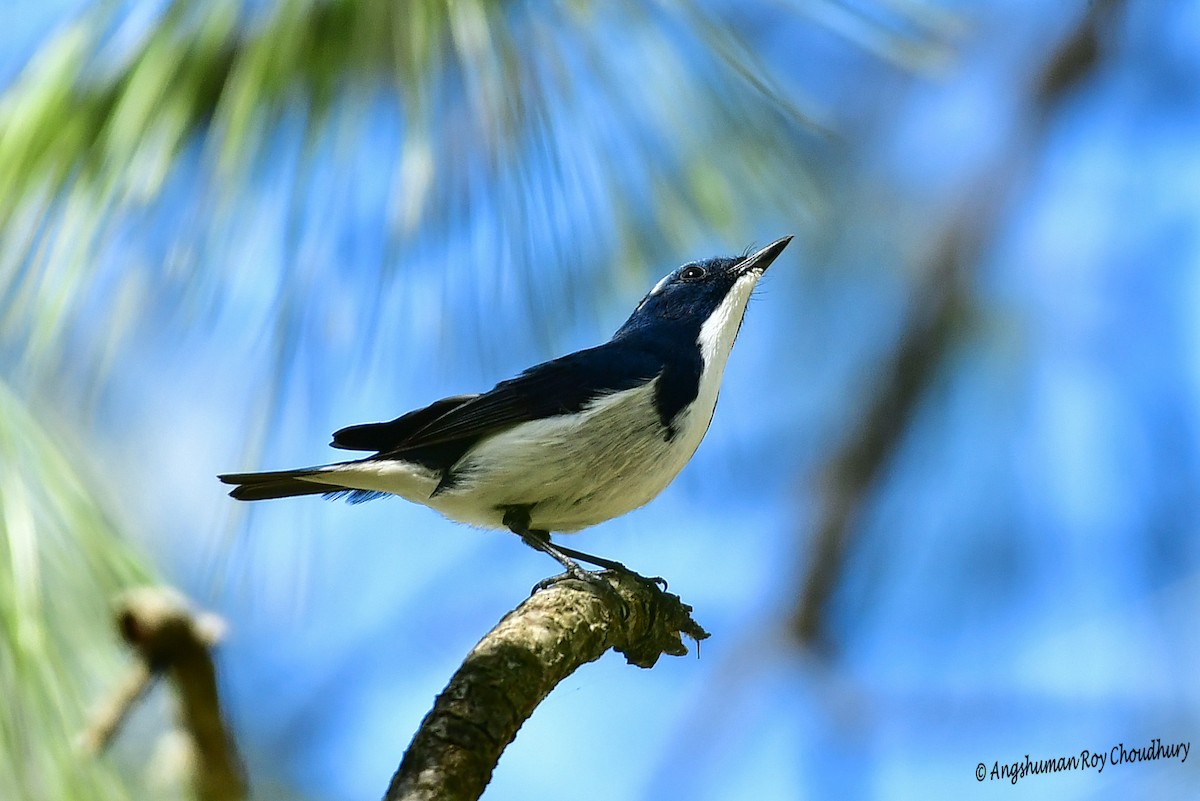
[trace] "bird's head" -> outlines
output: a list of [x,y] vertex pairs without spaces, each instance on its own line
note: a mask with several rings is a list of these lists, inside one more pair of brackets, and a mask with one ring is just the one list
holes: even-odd
[[707,352],[705,362],[720,349],[727,355],[739,328],[751,293],[761,276],[791,241],[791,235],[780,239],[748,255],[737,257],[720,257],[691,262],[683,265],[661,279],[639,304],[629,319],[618,332],[616,336],[662,331],[684,336]]

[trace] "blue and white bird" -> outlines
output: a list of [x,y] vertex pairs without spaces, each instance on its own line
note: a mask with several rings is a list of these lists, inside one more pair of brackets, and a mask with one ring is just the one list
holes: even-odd
[[585,576],[575,559],[606,568],[625,570],[622,564],[551,543],[550,532],[575,532],[619,516],[648,503],[667,487],[692,457],[711,423],[725,366],[757,282],[792,239],[788,235],[747,256],[708,259],[685,264],[660,280],[608,342],[534,366],[484,393],[451,396],[387,422],[350,426],[333,434],[334,448],[375,452],[366,458],[294,470],[220,475],[220,481],[236,486],[229,495],[245,501],[315,494],[360,501],[389,493],[429,507],[451,519],[479,527],[510,529],[531,546],[556,558],[572,576]]

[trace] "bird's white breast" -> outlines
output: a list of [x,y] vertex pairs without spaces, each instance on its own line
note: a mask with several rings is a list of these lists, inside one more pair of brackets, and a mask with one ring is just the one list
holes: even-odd
[[748,302],[761,273],[753,270],[738,279],[717,309],[702,325],[698,339],[703,365],[698,396],[694,405],[701,409],[707,409],[708,415],[700,432],[701,439],[706,431],[715,407],[727,361],[743,320]]
[[530,506],[531,527],[559,532],[573,532],[618,516],[649,502],[669,484],[689,460],[704,433],[687,429],[668,441],[653,401],[657,378],[646,385],[599,398],[581,412],[522,424],[478,443],[455,468],[455,486],[425,502],[452,519],[498,528],[505,507]]

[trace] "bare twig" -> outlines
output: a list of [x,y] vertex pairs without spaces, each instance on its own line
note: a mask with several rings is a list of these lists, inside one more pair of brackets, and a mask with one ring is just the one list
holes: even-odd
[[221,623],[215,616],[194,613],[180,594],[168,588],[146,587],[124,593],[115,605],[115,621],[122,638],[140,658],[83,735],[83,747],[95,755],[105,748],[133,706],[159,675],[166,675],[172,681],[179,699],[181,722],[191,741],[194,760],[193,784],[198,801],[240,801],[246,797],[246,785],[234,742],[222,718],[216,684],[215,670],[209,651],[220,637]]
[[87,730],[81,735],[80,742],[84,753],[93,757],[100,755],[106,749],[133,707],[152,686],[156,676],[144,661],[140,661],[129,669],[119,685],[95,714]]
[[1123,4],[1118,0],[1093,0],[1072,31],[1047,58],[1044,68],[1034,75],[1029,89],[1030,125],[1011,139],[1006,153],[977,181],[975,202],[962,209],[946,230],[928,268],[926,284],[919,288],[918,297],[896,349],[879,369],[880,378],[864,406],[861,422],[825,467],[822,510],[812,538],[798,600],[790,620],[793,632],[803,644],[820,641],[826,604],[841,575],[845,555],[852,542],[861,510],[866,506],[879,475],[899,445],[925,392],[965,327],[959,323],[971,301],[967,286],[970,270],[1000,228],[1012,196],[1017,193],[1041,150],[1051,112],[1100,65],[1105,31],[1112,29]]
[[603,573],[611,592],[577,580],[562,580],[537,593],[513,610],[472,650],[423,721],[388,788],[384,801],[463,801],[480,797],[502,752],[539,703],[561,681],[582,665],[597,659],[610,648],[623,653],[631,665],[649,668],[664,654],[678,656],[688,653],[680,635],[699,641],[709,636],[690,616],[691,608],[647,579],[627,574]]
[[894,353],[882,368],[871,399],[856,428],[823,472],[823,503],[808,559],[801,591],[790,623],[800,642],[811,645],[821,635],[824,607],[840,576],[844,558],[859,513],[917,409],[919,402],[953,343],[967,299],[962,287],[963,243],[955,236],[947,239],[918,298]]

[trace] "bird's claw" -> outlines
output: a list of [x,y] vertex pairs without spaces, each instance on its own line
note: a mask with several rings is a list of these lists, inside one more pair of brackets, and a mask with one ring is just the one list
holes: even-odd
[[595,586],[606,592],[615,592],[611,584],[603,578],[604,571],[588,571],[576,565],[562,573],[542,580],[535,584],[531,591],[531,595],[549,588],[563,581],[573,579]]
[[[590,571],[576,565],[573,569],[568,569],[562,573],[542,580],[535,584],[530,593],[532,595],[545,590],[562,581],[573,579],[598,587],[607,593],[615,592],[613,586],[604,578],[605,574],[618,572],[610,570]],[[668,583],[666,579],[660,576],[647,577],[626,568],[623,573],[645,584],[653,584],[661,591],[667,591]]]

